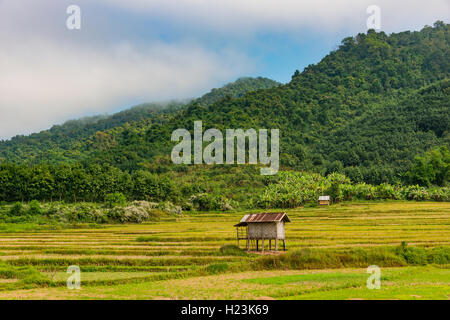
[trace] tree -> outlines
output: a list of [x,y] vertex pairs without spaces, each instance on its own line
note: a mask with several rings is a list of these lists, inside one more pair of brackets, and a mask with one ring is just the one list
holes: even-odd
[[105,197],[105,201],[107,206],[110,208],[112,208],[118,206],[124,206],[126,203],[126,196],[121,193],[117,192],[115,193],[107,194]]
[[411,183],[416,184],[416,183],[423,186],[428,186],[433,185],[444,186],[448,184],[450,163],[450,153],[446,146],[442,146],[442,147],[430,150],[422,156],[417,156],[414,161],[414,165],[407,174]]

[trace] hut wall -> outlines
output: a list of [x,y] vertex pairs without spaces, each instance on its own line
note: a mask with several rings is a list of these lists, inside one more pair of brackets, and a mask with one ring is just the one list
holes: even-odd
[[280,221],[276,223],[277,227],[277,238],[280,239],[285,239],[285,223]]
[[249,223],[248,228],[248,234],[250,239],[276,239],[276,238],[280,239],[284,239],[284,223],[281,222],[277,223],[272,222],[268,223],[264,223]]

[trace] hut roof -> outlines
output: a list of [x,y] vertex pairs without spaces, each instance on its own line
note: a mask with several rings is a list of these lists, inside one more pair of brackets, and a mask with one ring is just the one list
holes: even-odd
[[283,221],[287,222],[291,222],[290,218],[289,218],[285,212],[276,212],[274,213],[266,213],[250,214],[246,215],[241,219],[240,223],[236,224],[235,227],[248,225],[250,223],[277,222]]
[[329,201],[330,200],[330,196],[319,196],[319,201]]

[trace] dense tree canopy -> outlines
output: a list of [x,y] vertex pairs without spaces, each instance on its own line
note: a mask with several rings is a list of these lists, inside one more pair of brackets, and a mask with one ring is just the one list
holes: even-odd
[[422,156],[417,156],[411,169],[408,173],[408,177],[411,183],[415,183],[426,186],[435,185],[444,186],[449,182],[450,168],[450,152],[445,146],[428,151]]
[[[117,181],[133,175],[140,181],[154,181],[146,174],[158,174],[182,168],[175,168],[168,159],[174,143],[170,141],[171,132],[178,128],[193,129],[193,121],[202,120],[205,130],[212,127],[222,130],[229,128],[281,129],[281,166],[285,168],[328,174],[334,172],[343,173],[353,181],[375,184],[392,183],[446,184],[449,176],[438,173],[441,162],[435,159],[434,151],[421,158],[415,158],[436,147],[449,147],[450,103],[449,95],[450,55],[450,40],[449,25],[438,21],[433,27],[426,27],[418,32],[403,32],[389,35],[371,30],[365,34],[345,38],[339,48],[322,59],[318,64],[309,66],[302,72],[296,72],[289,83],[282,85],[267,79],[242,79],[221,89],[215,89],[203,97],[186,104],[173,104],[168,107],[143,106],[108,117],[94,118],[71,122],[28,137],[19,137],[0,143],[0,160],[22,164],[44,164],[34,168],[35,184],[40,184],[42,194],[52,192],[48,187],[50,179],[45,164],[73,163],[71,174],[77,178],[79,162],[88,170],[108,170],[117,173]],[[27,192],[22,177],[27,174],[18,166],[15,174],[17,193]],[[156,189],[143,192],[147,194],[158,194]]]
[[147,127],[153,124],[164,123],[167,119],[179,115],[179,110],[185,108],[194,103],[205,107],[225,97],[239,97],[250,91],[270,88],[281,84],[277,82],[263,77],[253,78],[241,78],[218,89],[214,89],[198,99],[183,101],[174,101],[167,103],[145,103],[109,116],[102,115],[67,121],[62,125],[55,125],[51,129],[25,136],[17,136],[8,141],[0,141],[0,161],[31,164],[73,162],[82,160],[93,150],[104,150],[116,146],[115,135],[107,132],[115,128],[126,130],[124,137],[129,144],[137,141],[132,140],[134,136],[133,129],[126,129],[136,127],[136,131],[143,126]]

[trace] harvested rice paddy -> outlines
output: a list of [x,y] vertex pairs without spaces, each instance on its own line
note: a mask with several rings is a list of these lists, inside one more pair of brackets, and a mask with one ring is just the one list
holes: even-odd
[[[450,294],[450,270],[446,264],[421,266],[382,267],[382,286],[380,290],[370,290],[365,286],[368,275],[362,266],[314,270],[290,270],[285,268],[266,270],[257,267],[259,259],[271,257],[253,253],[240,255],[218,250],[224,245],[236,245],[234,224],[247,212],[186,214],[178,218],[163,219],[157,222],[135,225],[109,225],[97,227],[55,228],[44,226],[36,228],[11,225],[0,226],[0,298],[7,299],[243,299],[448,299]],[[303,249],[336,251],[393,247],[405,242],[411,247],[433,248],[450,246],[450,204],[433,202],[392,202],[345,203],[324,208],[302,208],[286,210],[293,223],[286,224],[287,252]],[[79,265],[81,272],[81,289],[70,290],[65,285],[70,274],[65,272],[70,265]]]

